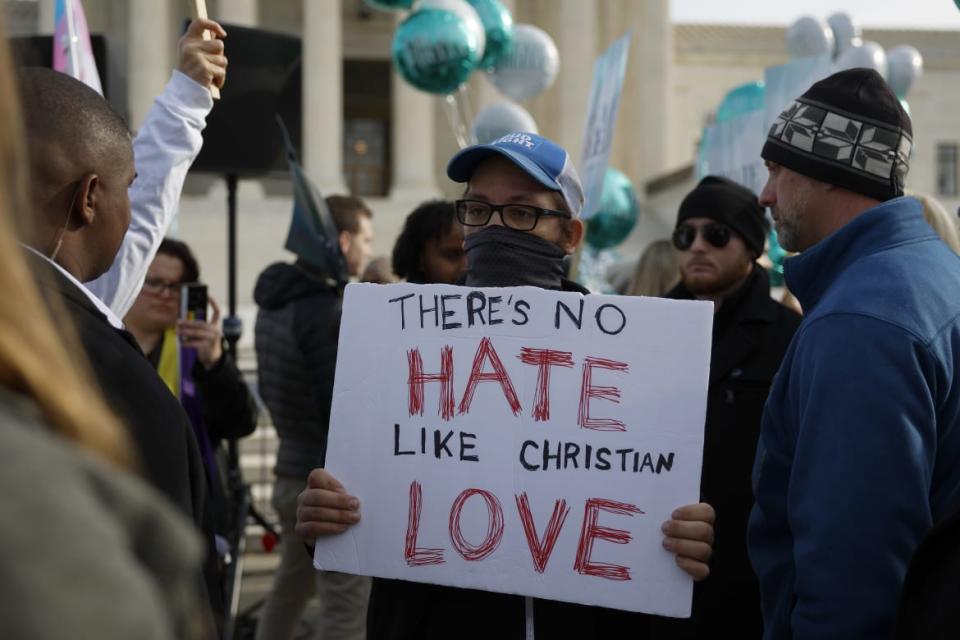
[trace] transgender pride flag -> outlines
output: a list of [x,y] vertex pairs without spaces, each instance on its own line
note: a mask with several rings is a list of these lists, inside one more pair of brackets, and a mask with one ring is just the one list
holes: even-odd
[[53,68],[80,80],[102,95],[102,87],[96,66],[85,16],[80,0],[56,0],[53,46]]

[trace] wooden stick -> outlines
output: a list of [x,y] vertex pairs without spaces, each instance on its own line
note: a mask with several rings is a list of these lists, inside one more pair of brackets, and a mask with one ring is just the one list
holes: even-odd
[[[204,19],[208,18],[206,4],[205,0],[192,0],[191,2],[193,15],[194,19],[199,18]],[[220,92],[218,87],[212,83],[209,89],[213,99],[216,100],[220,99]],[[212,36],[209,30],[204,30],[202,36],[204,40],[211,40]]]

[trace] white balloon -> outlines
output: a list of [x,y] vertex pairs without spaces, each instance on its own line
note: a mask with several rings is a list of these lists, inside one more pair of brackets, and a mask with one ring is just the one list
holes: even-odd
[[894,48],[887,54],[888,70],[888,83],[898,97],[903,98],[907,95],[914,81],[921,77],[923,72],[923,57],[915,47],[908,45],[902,45]]
[[799,58],[810,57],[825,54],[832,54],[834,45],[834,36],[830,28],[825,22],[809,16],[805,16],[798,19],[787,29],[787,48],[791,58]]
[[514,41],[512,49],[497,62],[493,69],[488,72],[488,76],[495,86],[506,96],[517,101],[522,101],[542,93],[554,83],[559,70],[559,54],[555,44],[549,35],[537,27],[527,24],[515,24],[514,29]]
[[478,54],[481,59],[485,50],[486,38],[486,32],[478,13],[466,0],[421,0],[414,8],[420,10],[432,8],[452,12],[463,20],[469,30],[477,36],[478,40]]
[[888,71],[887,56],[882,46],[875,42],[866,41],[861,44],[853,46],[841,53],[836,62],[837,71],[854,68],[871,68],[876,70],[886,79]]
[[516,132],[539,133],[536,123],[531,115],[521,106],[511,102],[505,102],[488,106],[481,110],[474,119],[471,129],[474,137],[479,144],[486,144],[498,139],[510,133]]
[[842,12],[837,12],[827,18],[827,22],[833,32],[835,44],[833,54],[834,59],[837,59],[843,52],[852,47],[862,43],[862,34],[860,26],[849,14]]

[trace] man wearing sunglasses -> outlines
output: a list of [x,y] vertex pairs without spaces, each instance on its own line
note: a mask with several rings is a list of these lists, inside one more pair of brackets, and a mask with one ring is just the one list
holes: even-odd
[[681,282],[665,296],[676,299],[701,299],[713,301],[715,310],[700,497],[716,509],[715,547],[710,579],[695,585],[692,615],[688,620],[652,618],[651,638],[706,637],[722,630],[738,638],[757,639],[763,634],[758,585],[747,556],[746,529],[752,504],[751,475],[763,408],[772,381],[790,341],[800,322],[800,316],[771,298],[768,275],[755,261],[762,254],[768,223],[756,196],[748,189],[723,177],[707,176],[681,202],[672,241],[679,254]]
[[[460,151],[450,162],[446,171],[452,180],[467,184],[463,198],[456,203],[457,218],[464,227],[464,246],[467,258],[466,286],[533,286],[556,290],[590,293],[564,277],[564,258],[574,251],[584,235],[584,223],[579,219],[584,199],[582,187],[566,151],[549,140],[533,134],[517,132],[486,145],[477,145]],[[367,631],[368,640],[391,639],[501,638],[518,640],[525,637],[525,603],[520,596],[393,580],[375,579],[370,601]],[[310,542],[319,535],[340,534],[361,518],[359,501],[324,469],[315,469],[310,475],[307,489],[299,496],[296,532]],[[642,634],[644,618],[635,614],[538,599],[533,606],[536,637],[549,638],[572,637],[587,639],[606,637],[625,627]],[[704,503],[678,508],[664,527],[664,546],[676,555],[677,564],[696,579],[703,579],[709,571],[706,562],[711,552],[713,509]]]

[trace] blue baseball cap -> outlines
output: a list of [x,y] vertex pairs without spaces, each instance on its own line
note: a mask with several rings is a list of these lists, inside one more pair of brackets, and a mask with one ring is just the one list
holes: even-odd
[[490,143],[471,146],[460,151],[448,162],[447,175],[451,180],[461,183],[468,182],[478,165],[496,154],[508,159],[530,176],[548,189],[559,192],[572,216],[576,218],[580,216],[584,202],[584,194],[581,182],[566,150],[550,140],[536,134],[525,132],[512,132]]

